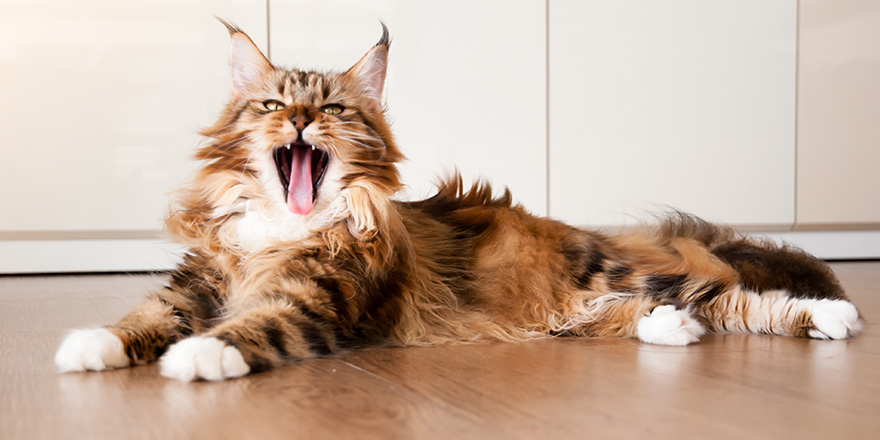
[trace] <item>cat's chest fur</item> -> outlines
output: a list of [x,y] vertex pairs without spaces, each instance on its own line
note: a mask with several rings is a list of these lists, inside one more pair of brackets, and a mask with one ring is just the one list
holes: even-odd
[[302,241],[313,234],[309,226],[309,222],[301,216],[291,216],[281,212],[277,212],[270,215],[261,210],[247,209],[237,217],[235,226],[232,230],[232,242],[240,249],[248,253],[258,252],[281,243]]

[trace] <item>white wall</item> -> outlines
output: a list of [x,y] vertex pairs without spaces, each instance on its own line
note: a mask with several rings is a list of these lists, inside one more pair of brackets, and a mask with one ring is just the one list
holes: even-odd
[[0,124],[0,144],[3,159],[0,163],[0,224],[1,238],[18,237],[18,232],[59,231],[158,230],[168,205],[168,194],[185,180],[195,165],[190,159],[199,140],[197,130],[214,122],[228,94],[227,55],[228,35],[211,14],[234,16],[241,25],[250,27],[257,42],[266,45],[266,4],[232,0],[123,2],[102,0],[72,2],[65,0],[16,1],[0,0]]
[[794,196],[796,45],[796,2],[785,0],[617,0],[551,0],[549,32],[550,107],[550,215],[573,224],[628,224],[668,205],[712,220],[738,225],[766,225],[772,227],[791,227],[794,222]]

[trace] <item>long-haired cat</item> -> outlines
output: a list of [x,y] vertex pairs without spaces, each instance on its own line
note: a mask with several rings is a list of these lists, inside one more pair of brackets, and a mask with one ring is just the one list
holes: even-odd
[[632,337],[653,344],[687,345],[706,332],[743,332],[829,339],[847,338],[859,330],[861,318],[827,265],[799,250],[749,238],[684,214],[672,213],[665,221],[616,235],[591,232],[532,215],[512,202],[509,192],[495,198],[488,184],[467,187],[454,175],[429,200],[398,202],[391,198],[401,187],[396,163],[403,159],[385,117],[382,99],[389,45],[388,30],[357,64],[341,74],[282,69],[271,64],[242,30],[227,24],[231,37],[232,97],[218,122],[202,132],[210,141],[196,153],[203,165],[166,220],[166,231],[189,250],[167,284],[114,326],[72,331],[63,342],[54,360],[61,371],[103,370],[160,361],[161,375],[182,380],[223,380],[342,350],[377,344],[420,345],[482,341],[521,341],[554,335]]

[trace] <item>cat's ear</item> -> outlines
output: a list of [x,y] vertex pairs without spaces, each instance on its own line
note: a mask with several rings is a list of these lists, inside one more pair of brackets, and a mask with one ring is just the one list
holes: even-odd
[[388,30],[384,23],[382,23],[383,34],[379,42],[362,57],[360,61],[344,73],[355,80],[360,86],[363,92],[376,103],[377,107],[381,107],[381,102],[387,68],[388,52],[390,41]]
[[273,69],[271,64],[247,35],[235,26],[223,20],[218,18],[227,28],[231,38],[230,65],[233,96],[241,96],[248,87],[256,82]]

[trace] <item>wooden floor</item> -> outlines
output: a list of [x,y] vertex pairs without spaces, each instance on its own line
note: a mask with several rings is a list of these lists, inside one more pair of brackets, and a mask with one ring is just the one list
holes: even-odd
[[155,365],[101,373],[56,374],[51,360],[66,328],[110,324],[139,302],[142,293],[164,282],[161,276],[65,276],[0,278],[0,439],[75,438],[97,439],[338,438],[350,439],[473,438],[600,438],[769,438],[880,439],[880,263],[846,263],[833,266],[867,321],[866,330],[852,341],[823,341],[751,335],[709,335],[696,345],[685,347],[650,346],[631,340],[597,339],[557,339],[518,344],[368,350],[304,363],[223,383],[182,383],[160,377]]

